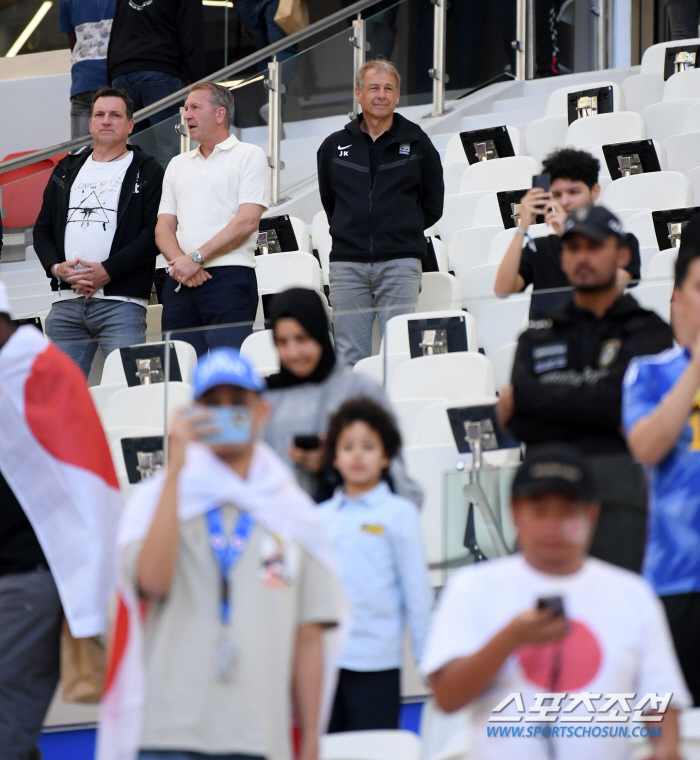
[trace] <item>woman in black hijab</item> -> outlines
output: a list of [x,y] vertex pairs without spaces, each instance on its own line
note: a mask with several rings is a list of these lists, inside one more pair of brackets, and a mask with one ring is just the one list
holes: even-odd
[[[390,410],[390,405],[381,387],[370,378],[356,373],[337,361],[330,336],[328,317],[320,296],[316,291],[299,288],[293,288],[275,296],[272,305],[272,326],[275,344],[280,356],[280,372],[268,377],[269,399],[272,408],[269,421],[264,432],[264,439],[295,471],[300,484],[313,496],[324,498],[330,494],[320,492],[324,455],[324,443],[329,419],[342,403],[357,396],[369,396]],[[401,458],[396,457],[389,468],[391,479],[396,492],[417,504],[422,500],[421,488],[406,475]]]

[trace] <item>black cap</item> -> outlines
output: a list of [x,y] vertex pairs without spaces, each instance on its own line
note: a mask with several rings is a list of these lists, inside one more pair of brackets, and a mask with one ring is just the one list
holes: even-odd
[[622,226],[618,218],[604,206],[587,206],[575,210],[570,213],[565,221],[563,229],[562,240],[566,239],[569,235],[580,234],[594,241],[601,242],[611,236],[615,236],[622,240],[624,234]]
[[524,460],[517,472],[512,484],[512,498],[531,496],[549,491],[566,494],[574,499],[585,501],[593,501],[597,499],[592,472],[585,458],[580,451],[571,445],[561,443],[529,447]]

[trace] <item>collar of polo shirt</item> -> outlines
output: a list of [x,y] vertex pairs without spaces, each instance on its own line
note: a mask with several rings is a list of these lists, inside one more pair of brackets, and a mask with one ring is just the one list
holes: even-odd
[[[214,148],[211,155],[218,149],[222,151],[230,149],[240,142],[235,135],[230,135],[227,139],[217,144]],[[192,158],[200,157],[204,158],[201,153],[199,144],[198,147],[190,152],[189,155]]]

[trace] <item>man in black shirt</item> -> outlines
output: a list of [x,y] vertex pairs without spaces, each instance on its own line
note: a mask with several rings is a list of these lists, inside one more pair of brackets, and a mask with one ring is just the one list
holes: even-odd
[[552,441],[569,441],[588,454],[597,477],[602,507],[590,554],[639,572],[643,555],[646,523],[646,489],[643,469],[629,454],[621,429],[622,381],[629,362],[634,356],[657,353],[673,346],[672,329],[657,315],[640,307],[632,296],[619,294],[617,271],[627,265],[630,255],[619,220],[605,208],[591,206],[571,213],[563,226],[561,266],[573,288],[573,296],[545,319],[531,321],[530,326],[520,337],[513,366],[512,385],[503,389],[498,405],[500,421],[524,444]]
[[[494,286],[496,294],[500,297],[523,291],[529,284],[534,285],[530,313],[532,318],[568,300],[570,286],[560,264],[562,227],[568,214],[577,209],[591,205],[598,199],[601,189],[598,183],[599,161],[588,153],[570,148],[564,148],[549,155],[543,162],[543,172],[550,174],[551,184],[549,194],[540,188],[532,188],[522,197],[520,219],[513,239],[501,263]],[[630,233],[625,233],[625,244],[631,251],[630,261],[618,270],[618,281],[621,286],[640,277],[640,260],[638,239]],[[539,215],[544,215],[545,223],[553,227],[557,234],[531,239],[527,230]]]

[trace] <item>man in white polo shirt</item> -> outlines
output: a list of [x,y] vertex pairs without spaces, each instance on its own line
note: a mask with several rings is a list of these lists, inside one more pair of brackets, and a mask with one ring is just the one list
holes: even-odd
[[189,328],[236,324],[231,328],[184,332],[178,337],[191,343],[199,355],[214,347],[224,345],[238,347],[251,331],[258,304],[254,251],[260,217],[267,207],[269,194],[268,168],[264,152],[257,146],[241,142],[229,132],[234,110],[233,96],[229,90],[217,84],[207,82],[194,85],[185,103],[185,117],[191,138],[200,144],[197,149],[173,158],[166,169],[156,231],[156,244],[170,265],[170,275],[162,294],[163,308],[162,327],[165,332]]

